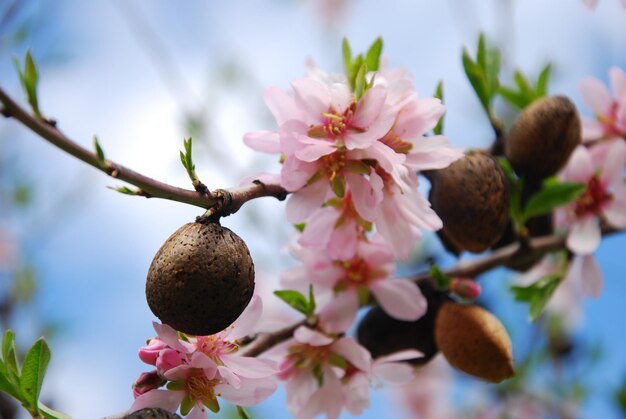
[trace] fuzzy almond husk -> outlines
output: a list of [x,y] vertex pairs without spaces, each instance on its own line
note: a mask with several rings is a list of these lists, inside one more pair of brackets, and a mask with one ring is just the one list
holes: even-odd
[[153,313],[164,323],[179,331],[194,335],[210,335],[225,329],[237,319],[251,300],[254,289],[254,266],[247,247],[243,240],[230,230],[212,222],[203,223],[195,222],[184,225],[169,237],[154,257],[147,276],[146,291],[147,302]]
[[497,383],[514,376],[511,341],[504,327],[496,317],[481,307],[473,305],[464,305],[446,301],[440,308],[435,323],[435,340],[439,349],[452,366],[466,373],[490,382]]
[[477,253],[482,252],[497,242],[506,229],[509,213],[509,185],[503,170],[495,158],[484,152],[472,151],[446,168],[429,172],[428,176],[432,185],[429,196],[432,207],[443,221],[443,227],[438,233],[447,249],[457,255],[465,250]]
[[504,144],[504,153],[517,173],[528,179],[535,180],[543,179],[555,174],[565,165],[576,146],[581,143],[581,122],[576,108],[571,100],[563,96],[552,96],[538,99],[525,108],[514,123],[507,135]]

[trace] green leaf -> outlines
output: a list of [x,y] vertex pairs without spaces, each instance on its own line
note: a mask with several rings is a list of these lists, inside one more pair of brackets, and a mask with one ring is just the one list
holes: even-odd
[[125,186],[117,187],[112,187],[108,186],[108,188],[116,191],[123,194],[128,195],[140,195],[140,190],[136,190],[129,188]]
[[22,71],[18,58],[14,56],[14,62],[23,88],[26,94],[28,102],[36,115],[41,118],[42,116],[39,110],[38,103],[37,94],[38,72],[34,61],[29,50],[27,50],[25,57],[24,70]]
[[530,198],[524,209],[523,216],[524,220],[541,215],[550,213],[555,209],[568,203],[580,197],[585,191],[587,187],[584,183],[560,183],[547,186],[544,184],[541,190]]
[[528,103],[526,99],[521,92],[505,86],[501,86],[498,92],[504,99],[519,109],[523,109]]
[[357,102],[359,101],[365,92],[367,84],[365,76],[367,71],[367,67],[366,64],[362,64],[359,69],[356,75],[355,82],[355,98]]
[[[441,100],[442,104],[444,101],[443,86],[443,82],[444,81],[440,80],[437,85],[436,90],[434,96],[435,97]],[[435,135],[439,135],[443,134],[443,128],[444,118],[445,114],[441,116],[441,117],[434,128],[433,131]]]
[[511,287],[514,297],[516,301],[524,301],[529,303],[530,313],[530,320],[535,321],[541,313],[561,281],[563,277],[563,275],[559,273],[547,275],[541,278],[534,283],[528,286],[515,286]]
[[535,88],[535,92],[537,98],[545,96],[547,94],[547,90],[550,74],[551,76],[551,64],[547,64],[541,72],[537,81]]
[[521,71],[515,71],[514,76],[514,80],[518,87],[521,94],[528,102],[528,103],[532,102],[535,98],[535,91],[531,86],[528,80]]
[[312,314],[311,308],[309,303],[304,295],[298,291],[294,290],[278,290],[273,292],[275,295],[286,303],[293,308],[306,316]]
[[30,406],[36,408],[41,388],[50,358],[50,350],[45,340],[40,337],[25,355],[20,376],[20,385],[25,402]]
[[350,74],[352,66],[352,54],[348,39],[344,37],[343,39],[342,46],[342,51],[344,66],[344,71],[346,72],[346,76],[350,79]]
[[497,159],[502,168],[509,183],[510,189],[510,215],[516,230],[518,232],[524,227],[524,218],[521,205],[521,198],[523,187],[523,179],[516,177],[514,170],[509,161],[506,158],[502,157]]
[[241,406],[237,405],[236,408],[238,414],[240,418],[241,419],[251,419],[251,417],[245,409]]
[[2,344],[2,352],[3,360],[8,372],[9,376],[8,378],[15,382],[19,384],[19,366],[17,358],[17,354],[14,341],[15,335],[12,330],[8,329],[5,332]]
[[468,52],[464,48],[462,58],[463,66],[465,73],[480,101],[483,108],[488,109],[488,97],[484,80],[484,74],[480,68],[471,58]]
[[348,73],[348,79],[351,91],[354,92],[356,88],[356,81],[357,75],[364,62],[363,54],[358,54],[354,59],[351,64],[350,69]]
[[313,314],[315,311],[316,307],[316,303],[313,290],[313,284],[309,284],[309,299],[308,304],[309,314]]
[[368,50],[366,54],[365,61],[366,66],[368,71],[378,71],[379,68],[380,58],[383,46],[383,41],[381,37],[378,37],[373,43]]
[[38,408],[43,415],[47,419],[72,419],[71,416],[65,414],[52,409],[44,404],[40,402],[38,404]]
[[443,273],[439,268],[437,264],[432,264],[430,270],[430,275],[435,282],[436,287],[441,290],[448,290],[450,286],[451,278]]
[[499,49],[487,49],[484,34],[480,34],[477,48],[476,61],[473,60],[466,49],[463,50],[462,59],[464,70],[471,84],[490,120],[492,120],[493,116],[491,110],[491,102],[499,88],[499,81],[500,63],[501,61]]
[[107,167],[107,163],[106,161],[104,152],[102,148],[99,143],[97,136],[93,135],[93,145],[98,159],[98,163],[101,169],[106,169]]
[[0,391],[4,392],[10,395],[16,399],[21,399],[21,395],[18,388],[16,386],[11,380],[8,376],[8,372],[4,363],[0,362]]

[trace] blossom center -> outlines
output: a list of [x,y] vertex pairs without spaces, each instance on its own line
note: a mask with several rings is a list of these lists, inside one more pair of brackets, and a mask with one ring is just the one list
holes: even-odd
[[202,352],[208,356],[214,359],[218,359],[221,355],[228,354],[234,352],[238,350],[238,345],[230,341],[226,341],[215,335],[209,336],[197,336],[197,348]]
[[204,374],[199,374],[190,377],[186,380],[185,384],[185,388],[188,394],[192,396],[195,400],[215,399],[215,393],[214,386],[220,382],[217,380],[211,380],[207,378]]
[[613,199],[613,195],[606,190],[605,186],[603,186],[598,175],[596,174],[588,181],[587,188],[581,197],[576,202],[575,214],[579,217],[591,214],[599,216],[604,206]]
[[392,149],[397,153],[402,154],[408,154],[411,150],[413,148],[413,144],[403,139],[398,135],[397,135],[392,128],[384,137],[378,140]]

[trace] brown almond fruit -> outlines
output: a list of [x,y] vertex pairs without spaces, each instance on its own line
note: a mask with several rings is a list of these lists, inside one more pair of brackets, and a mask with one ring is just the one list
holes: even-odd
[[153,313],[164,323],[179,331],[194,335],[210,335],[225,329],[236,320],[248,304],[254,292],[254,266],[247,247],[243,240],[230,230],[214,222],[195,222],[184,225],[169,237],[154,257],[147,276],[146,291],[147,302]]
[[506,228],[509,215],[509,186],[504,172],[495,158],[485,152],[473,151],[453,163],[445,169],[429,172],[428,177],[432,184],[429,197],[433,209],[443,221],[443,227],[438,233],[447,249],[457,255],[465,250],[478,253],[485,250],[498,241]]
[[538,99],[525,108],[515,122],[506,136],[504,144],[504,153],[518,174],[532,180],[539,180],[554,175],[565,165],[576,146],[581,143],[581,122],[576,108],[571,100],[563,96],[552,96]]
[[498,383],[513,376],[514,374],[511,343],[509,336],[500,321],[493,315],[479,306],[458,304],[451,302],[446,302],[440,307],[435,323],[435,341],[443,355],[452,366],[466,373],[489,382]]

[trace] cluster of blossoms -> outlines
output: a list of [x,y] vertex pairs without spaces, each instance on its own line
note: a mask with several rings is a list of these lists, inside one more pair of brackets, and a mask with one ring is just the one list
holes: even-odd
[[[218,396],[239,406],[250,406],[260,403],[272,394],[278,386],[273,378],[277,371],[276,364],[268,359],[241,356],[236,353],[239,347],[238,340],[251,333],[262,312],[262,303],[258,297],[254,297],[250,304],[235,323],[225,330],[211,336],[190,336],[177,332],[169,326],[153,323],[158,337],[148,340],[147,345],[139,349],[139,356],[142,361],[155,367],[153,371],[142,374],[133,386],[133,392],[136,399],[129,412],[149,407],[159,407],[175,413],[180,406],[181,413],[189,418],[206,418],[206,407],[215,412],[219,411]],[[158,389],[165,384],[167,389]]]
[[594,78],[585,79],[581,84],[583,99],[595,114],[596,120],[587,119],[583,120],[583,137],[589,144],[577,146],[559,177],[563,182],[578,182],[586,185],[586,190],[578,199],[558,209],[555,214],[555,228],[568,231],[566,246],[575,256],[565,279],[571,278],[572,284],[578,284],[584,294],[598,297],[602,289],[602,272],[592,256],[601,242],[601,225],[621,229],[626,228],[626,185],[624,181],[624,168],[626,164],[626,86],[626,72],[614,66],[609,72],[614,98],[603,83]]
[[463,155],[462,150],[451,147],[447,139],[441,135],[425,136],[437,123],[445,111],[441,101],[435,98],[421,99],[415,91],[412,80],[405,71],[387,68],[362,76],[364,89],[359,92],[347,76],[328,73],[310,66],[306,77],[292,82],[289,91],[274,87],[265,91],[264,98],[278,125],[277,131],[259,131],[246,134],[243,141],[257,151],[281,155],[281,175],[267,176],[263,179],[277,181],[291,193],[286,209],[288,221],[302,229],[292,253],[302,264],[281,276],[284,288],[303,291],[313,286],[319,307],[314,328],[300,327],[291,340],[271,351],[281,365],[278,377],[286,382],[289,409],[297,418],[310,418],[323,412],[330,418],[338,417],[342,407],[355,415],[368,405],[368,387],[384,368],[394,370],[396,376],[408,380],[413,376],[410,365],[395,362],[422,356],[418,351],[404,351],[384,359],[372,360],[368,351],[351,338],[342,336],[353,325],[359,308],[373,297],[390,316],[405,321],[415,321],[425,314],[427,302],[414,282],[404,279],[391,279],[395,270],[394,258],[406,259],[422,229],[434,231],[442,227],[442,222],[419,191],[417,171],[445,168]]

